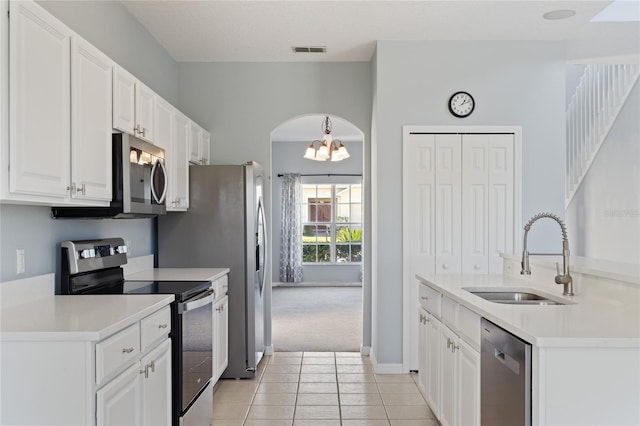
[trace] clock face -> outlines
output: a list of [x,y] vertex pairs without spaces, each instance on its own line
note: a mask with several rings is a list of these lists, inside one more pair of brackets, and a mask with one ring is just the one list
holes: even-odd
[[457,117],[465,117],[470,115],[473,111],[475,106],[475,102],[473,98],[469,93],[465,92],[455,92],[451,97],[449,101],[449,109],[452,114]]

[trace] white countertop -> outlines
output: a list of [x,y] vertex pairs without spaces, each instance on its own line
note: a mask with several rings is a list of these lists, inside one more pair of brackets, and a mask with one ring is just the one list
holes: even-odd
[[231,272],[229,268],[156,268],[125,275],[125,279],[131,281],[213,281]]
[[161,294],[163,295],[86,295],[52,296],[35,301],[0,310],[0,341],[98,341],[130,325],[174,301],[174,295]]
[[[538,347],[619,347],[640,348],[640,294],[636,289],[630,288],[626,296],[611,298],[580,295],[569,297],[562,296],[562,285],[553,290],[542,286],[536,286],[536,282],[499,275],[433,275],[425,276],[415,275],[419,280],[466,307]],[[512,305],[489,302],[462,289],[466,287],[474,287],[532,289],[537,293],[558,300],[563,300],[574,304],[560,305]]]

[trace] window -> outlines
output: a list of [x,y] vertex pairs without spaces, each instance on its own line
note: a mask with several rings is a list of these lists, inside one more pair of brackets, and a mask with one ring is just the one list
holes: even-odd
[[359,263],[362,259],[362,203],[361,184],[302,184],[303,198],[302,210],[303,232],[302,239],[303,245],[303,263]]

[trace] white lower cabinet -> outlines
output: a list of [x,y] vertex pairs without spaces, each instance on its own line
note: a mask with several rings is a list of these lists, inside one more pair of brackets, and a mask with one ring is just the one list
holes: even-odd
[[[433,289],[428,288],[431,294],[428,299],[422,299],[418,309],[419,319],[419,385],[429,406],[442,425],[459,426],[471,426],[480,424],[480,355],[475,341],[466,342],[462,336],[474,336],[479,333],[480,317],[470,318],[469,313],[463,310],[464,322],[459,322],[460,312],[464,308],[442,295],[434,296]],[[438,297],[443,302],[442,317],[447,323],[442,323],[436,315],[440,315],[440,310],[426,310],[425,305],[427,300],[431,301],[431,307],[441,305],[434,302],[433,297]]]
[[228,309],[229,305],[228,292],[228,275],[224,275],[213,282],[212,285],[216,295],[216,300],[214,301],[213,320],[213,358],[212,381],[214,385],[228,366]]
[[171,412],[171,380],[172,376],[171,371],[171,339],[166,339],[165,341],[141,360],[140,376],[144,378],[141,380],[142,418],[142,425],[155,426],[163,425],[170,426],[172,421]]
[[140,364],[136,363],[105,386],[96,392],[96,422],[97,426],[110,425],[136,425],[141,424],[142,414],[141,381]]
[[425,398],[432,410],[437,416],[440,410],[441,398],[440,384],[441,378],[440,355],[440,331],[441,323],[433,316],[429,314],[428,323],[428,332],[426,353],[427,361],[427,376],[428,380],[426,394]]
[[215,320],[214,325],[216,332],[215,349],[214,347],[215,357],[215,380],[218,380],[228,365],[228,296],[225,296],[215,304]]
[[456,398],[458,402],[456,412],[457,424],[462,425],[480,425],[480,354],[463,340],[459,338],[456,349],[458,377]]
[[441,324],[440,328],[441,370],[441,406],[439,419],[442,425],[452,426],[457,424],[456,419],[456,402],[457,379],[456,356],[455,349],[457,342],[457,336],[446,326]]
[[428,381],[427,369],[428,363],[428,351],[426,350],[428,343],[428,320],[429,314],[425,309],[419,306],[418,309],[418,320],[419,324],[418,333],[418,348],[426,348],[420,354],[418,362],[418,386],[423,396],[426,396],[427,385]]
[[62,340],[51,331],[52,336],[43,338],[40,333],[32,340],[2,341],[2,362],[0,413],[0,424],[24,425],[28,424],[100,426],[117,425],[171,426],[172,391],[170,321],[172,316],[168,305],[137,321],[121,327],[102,340]]
[[96,426],[107,425],[171,426],[171,339],[166,339],[152,351],[96,392]]

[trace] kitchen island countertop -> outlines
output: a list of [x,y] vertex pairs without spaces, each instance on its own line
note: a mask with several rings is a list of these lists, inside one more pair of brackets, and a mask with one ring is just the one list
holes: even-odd
[[[550,287],[541,286],[534,280],[529,280],[500,275],[475,275],[454,274],[450,275],[415,275],[421,283],[429,286],[474,312],[538,347],[579,347],[640,348],[640,293],[635,286],[619,290],[610,295],[582,293],[572,297],[562,296],[562,286]],[[492,288],[498,290],[532,290],[537,293],[569,303],[565,305],[518,305],[494,303],[474,295],[465,289],[470,287]]]

